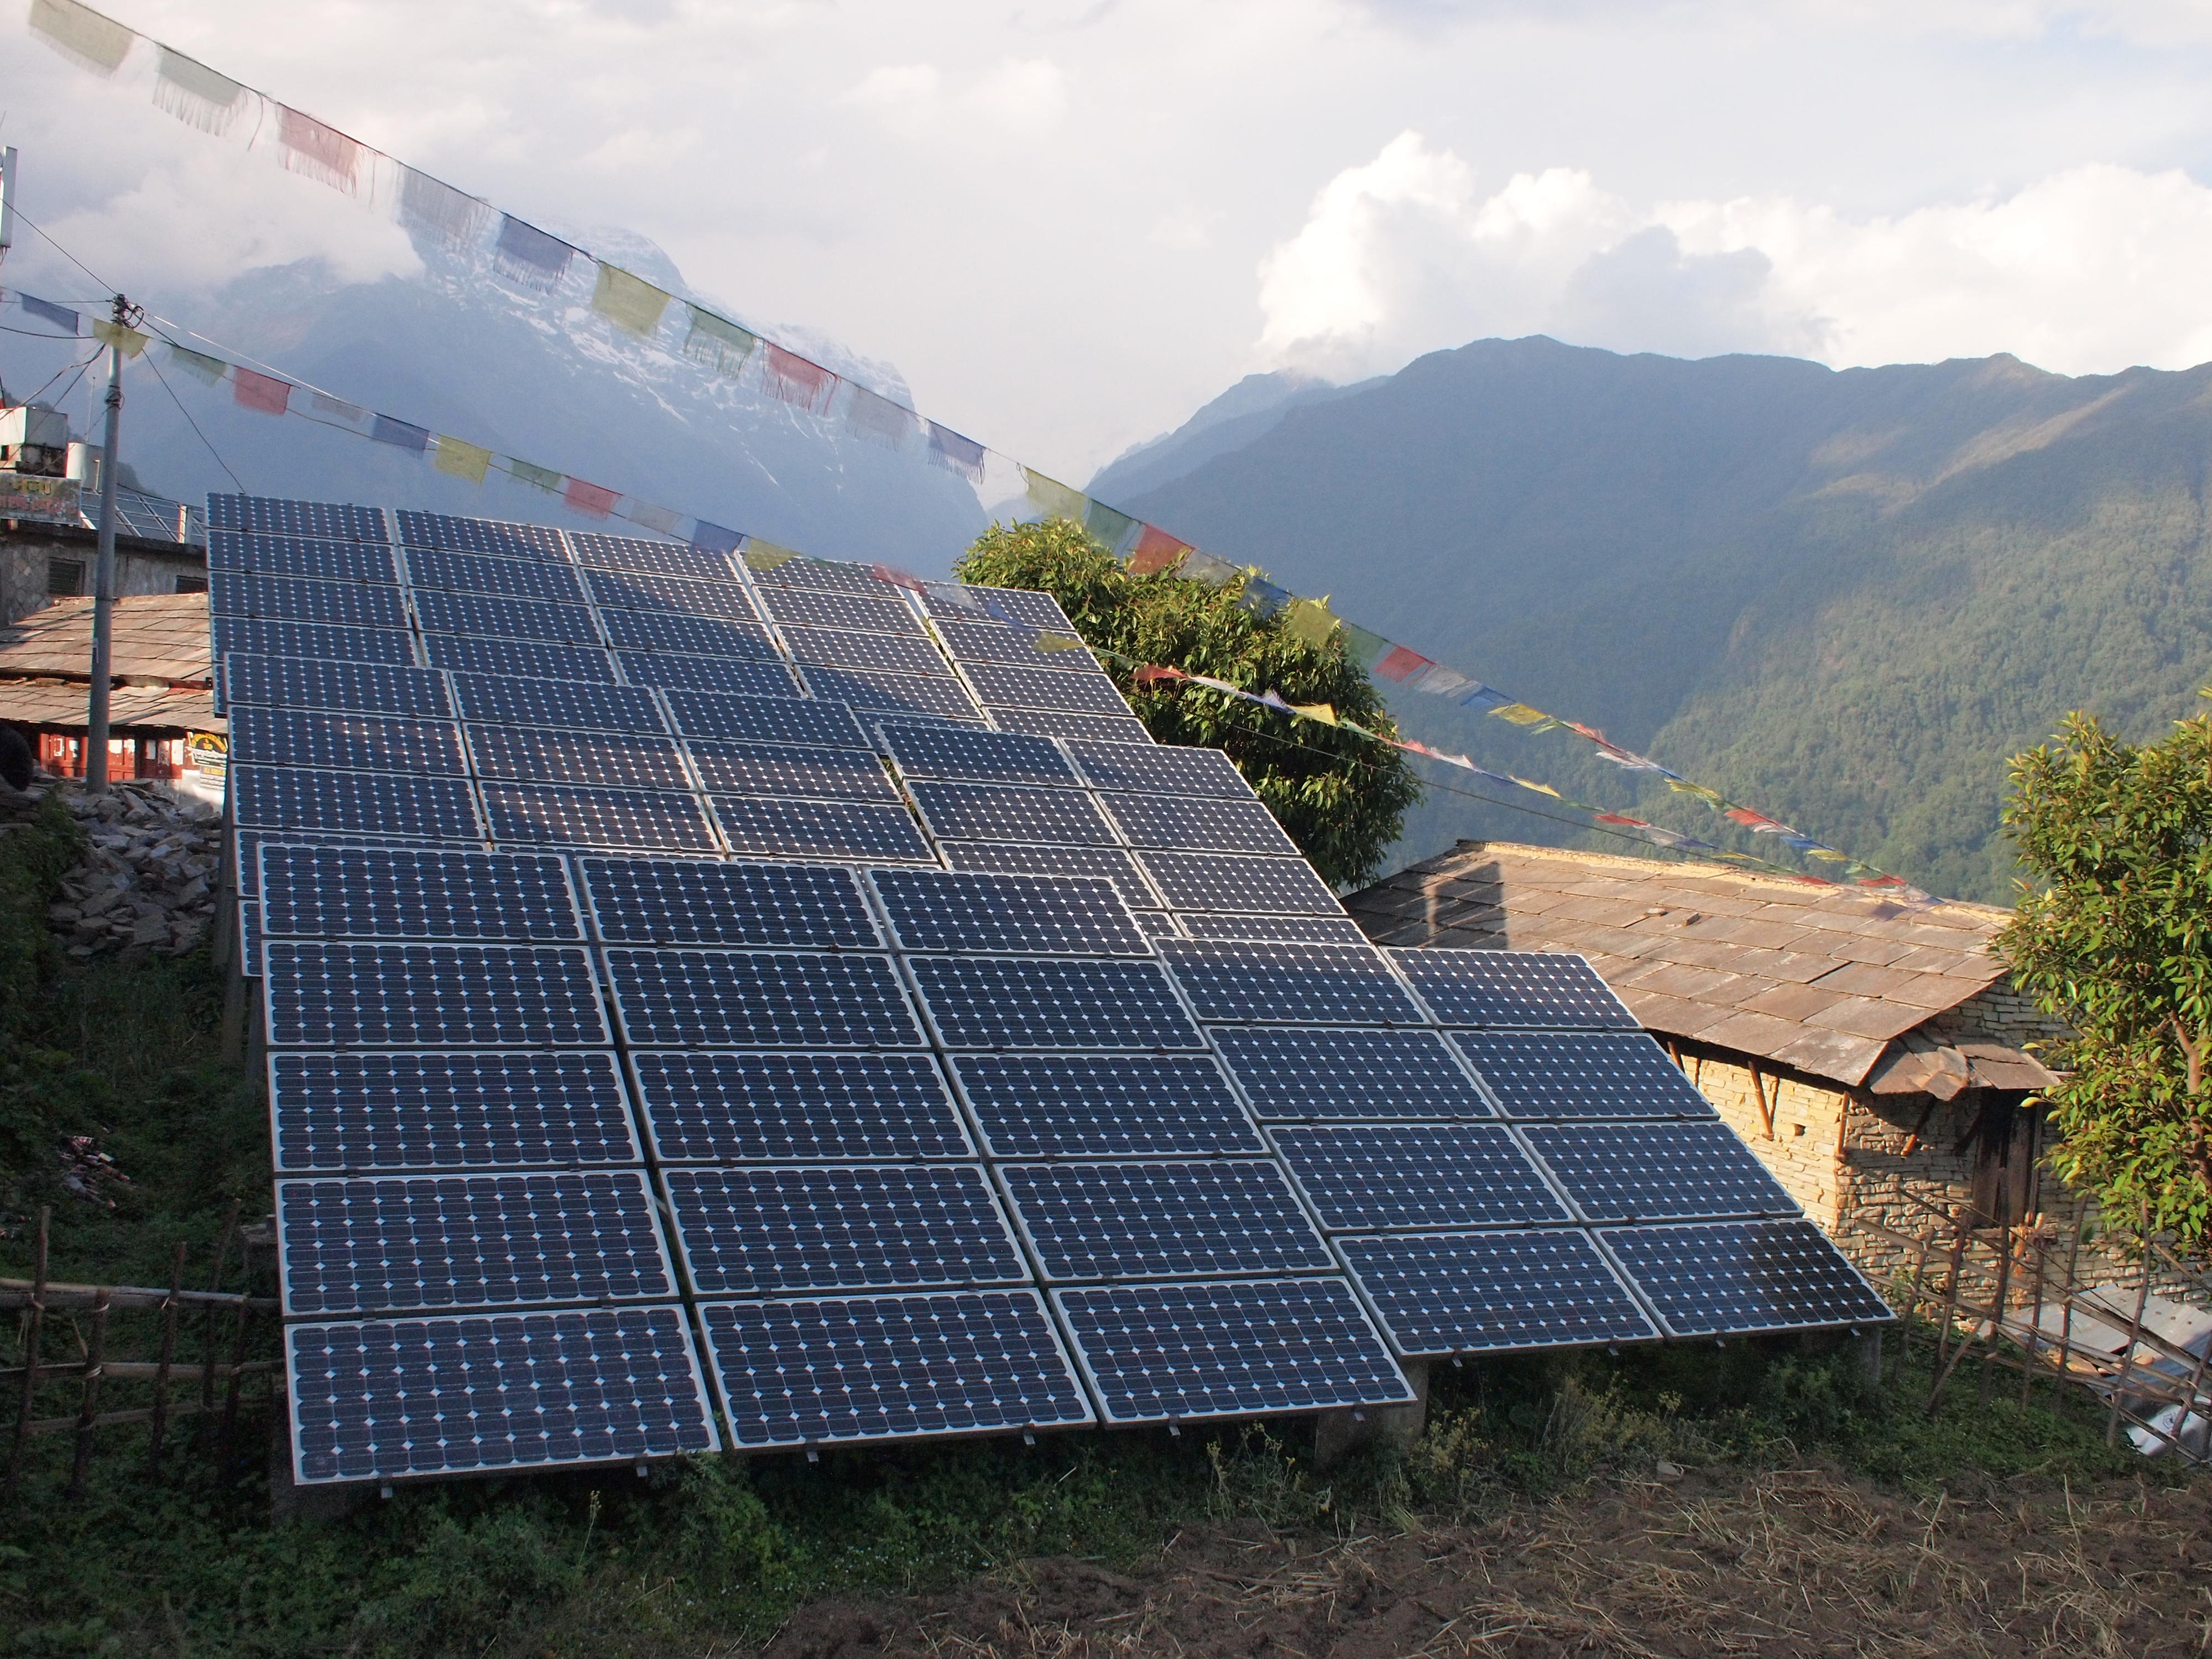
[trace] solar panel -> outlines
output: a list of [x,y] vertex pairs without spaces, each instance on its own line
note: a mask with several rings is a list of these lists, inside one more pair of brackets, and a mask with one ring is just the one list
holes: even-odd
[[641,574],[657,574],[734,585],[737,580],[726,556],[698,547],[593,532],[571,532],[569,538],[579,563],[589,568]]
[[210,572],[210,608],[212,615],[240,618],[253,617],[349,628],[404,629],[409,623],[398,588],[350,581],[262,576],[218,569]]
[[950,872],[938,870],[878,871],[870,875],[901,949],[911,951],[962,951],[1148,957],[1152,950],[1109,883],[1100,880]]
[[1509,1115],[1523,1119],[1712,1117],[1715,1109],[1650,1037],[1639,1034],[1591,1034],[1566,1036],[1536,1034],[1464,1035],[1455,1041],[1486,1083]]
[[798,698],[801,690],[793,672],[781,662],[732,660],[675,654],[621,652],[615,653],[624,679],[630,684],[718,693],[784,699]]
[[1342,1279],[1319,1278],[1072,1289],[1052,1292],[1109,1422],[1184,1421],[1210,1417],[1308,1411],[1402,1402],[1413,1396],[1383,1343]]
[[942,848],[946,860],[952,869],[1093,878],[1110,881],[1124,903],[1134,909],[1148,908],[1161,902],[1128,853],[1110,848],[947,842]]
[[357,629],[283,621],[218,616],[210,617],[211,650],[216,660],[234,653],[413,665],[416,660],[411,635],[395,629]]
[[994,727],[1005,731],[1106,744],[1134,744],[1152,741],[1143,722],[1132,714],[1109,715],[1022,708],[994,708],[988,712]]
[[933,617],[996,622],[1026,628],[1073,632],[1073,626],[1052,595],[1040,592],[933,582],[925,587],[925,605]]
[[704,738],[763,743],[870,750],[872,746],[848,709],[840,705],[782,696],[738,696],[690,690],[672,690],[665,694],[678,732],[687,738]]
[[1128,714],[1127,706],[1110,679],[1102,672],[1079,672],[986,664],[963,664],[963,671],[981,702],[994,708],[1019,708],[1111,715]]
[[261,933],[259,920],[260,906],[258,902],[241,902],[238,908],[240,969],[242,977],[258,978],[262,976]]
[[1148,850],[1139,856],[1140,863],[1175,910],[1222,912],[1248,911],[1270,914],[1343,915],[1342,908],[1329,889],[1302,859],[1224,858],[1215,855]]
[[427,634],[486,635],[510,641],[532,641],[597,647],[604,642],[593,611],[583,605],[561,605],[502,596],[422,589],[415,593],[415,606]]
[[1425,948],[1392,951],[1392,956],[1441,1025],[1476,1028],[1640,1029],[1634,1018],[1583,957],[1563,953]]
[[599,612],[611,645],[628,652],[668,653],[730,659],[774,660],[777,654],[765,628],[757,623],[709,617],[695,617],[667,612],[623,611],[604,608]]
[[444,675],[435,671],[360,662],[318,660],[244,654],[231,655],[223,664],[223,683],[229,703],[315,708],[402,716],[446,717],[453,712]]
[[483,556],[447,550],[410,547],[406,555],[409,582],[416,589],[436,589],[581,605],[587,598],[577,573],[570,567],[537,560]]
[[1887,1322],[1895,1316],[1861,1274],[1811,1221],[1795,1220],[1697,1224],[1601,1231],[1596,1235],[1659,1316],[1670,1335],[1688,1337]]
[[702,1297],[1027,1284],[1029,1271],[980,1166],[847,1166],[833,1168],[673,1169],[664,1174],[676,1235],[693,1288]]
[[1108,846],[1115,845],[1116,835],[1086,793],[1067,790],[1047,790],[963,783],[915,782],[910,791],[933,834],[941,840],[988,840]]
[[583,1164],[636,1162],[641,1155],[612,1053],[580,1049],[558,1052],[271,1051],[268,1065],[276,1170],[286,1172]]
[[889,587],[878,583],[873,593],[845,593],[763,586],[760,602],[770,618],[780,624],[860,630],[884,634],[923,635],[921,622]]
[[383,542],[388,539],[382,511],[376,507],[236,495],[209,496],[210,526],[289,537]]
[[1170,849],[1210,850],[1296,856],[1298,848],[1260,801],[1110,793],[1097,797],[1129,844],[1137,847]]
[[1018,1291],[702,1304],[700,1310],[708,1348],[728,1413],[733,1444],[753,1448],[890,1439],[1087,1424],[1093,1419],[1036,1291]]
[[640,1047],[839,1048],[898,1048],[923,1047],[921,1034],[889,958],[877,956],[611,947],[605,954],[626,1041]]
[[493,854],[459,849],[378,846],[293,846],[268,843],[258,849],[264,872],[264,927],[270,935],[332,938],[410,938],[467,939],[580,939],[583,933],[562,860],[541,855]]
[[1077,740],[1070,743],[1069,750],[1086,781],[1102,789],[1139,792],[1156,796],[1186,796],[1250,800],[1254,793],[1232,760],[1216,749],[1139,743],[1104,743]]
[[452,684],[462,718],[470,722],[611,732],[659,732],[666,729],[659,704],[651,692],[641,688],[584,682],[456,674]]
[[785,626],[781,633],[792,656],[805,667],[815,665],[905,674],[940,675],[948,672],[945,660],[933,643],[921,635],[855,632]]
[[886,673],[807,665],[799,671],[814,696],[823,700],[844,702],[854,708],[981,720],[981,714],[957,680],[907,674]]
[[[1033,629],[1010,627],[998,623],[941,618],[936,624],[951,655],[960,663],[998,663],[1050,670],[1058,667],[1080,670],[1096,667],[1087,653],[1067,647],[1049,651],[1039,649],[1037,632]],[[1059,639],[1079,637],[1055,626],[1049,630]]]
[[270,1044],[286,1047],[516,1047],[606,1045],[611,1040],[590,962],[579,946],[277,940],[264,943],[266,1024]]
[[482,837],[469,786],[464,779],[364,772],[322,771],[260,766],[233,766],[228,772],[234,822],[241,827],[383,834],[418,838],[475,841]]
[[1336,1265],[1279,1170],[1270,1161],[1222,1159],[1200,1162],[1012,1164],[1000,1170],[1015,1217],[1048,1281],[1328,1271]]
[[429,634],[423,637],[430,664],[465,673],[544,679],[611,682],[615,678],[610,658],[604,650],[541,640],[477,637]]
[[1535,1125],[1525,1131],[1527,1140],[1585,1218],[1593,1222],[1642,1222],[1676,1219],[1721,1219],[1797,1215],[1800,1207],[1742,1141],[1725,1125],[1712,1123]]
[[1190,1156],[1263,1153],[1267,1148],[1210,1057],[1055,1054],[1018,1056],[963,1056],[951,1066],[992,1157],[1016,1158]]
[[1588,1236],[1578,1230],[1339,1237],[1337,1246],[1398,1352],[1410,1357],[1647,1341],[1659,1334]]
[[287,1316],[318,1316],[664,1297],[676,1295],[675,1274],[659,1237],[643,1170],[623,1170],[296,1179],[276,1182],[279,1278]]
[[1180,927],[1179,919],[1170,913],[1159,912],[1133,911],[1131,915],[1139,929],[1152,939],[1174,939],[1184,937]]
[[696,617],[711,617],[757,623],[760,617],[744,587],[729,582],[690,580],[670,576],[592,569],[585,574],[594,602],[604,608],[629,611],[661,611]]
[[409,548],[447,549],[565,563],[568,556],[558,532],[539,526],[468,518],[401,509],[398,514],[401,542]]
[[[380,836],[337,836],[314,830],[238,830],[234,832],[234,872],[240,896],[254,899],[259,896],[260,851],[266,845],[278,844],[297,847],[380,847],[389,845],[388,838]],[[453,848],[440,848],[435,850],[463,850]]]
[[854,871],[838,868],[701,860],[584,858],[578,864],[599,939],[608,943],[880,948],[882,942]]
[[295,1325],[287,1329],[287,1394],[292,1414],[295,1478],[303,1485],[506,1468],[627,1462],[720,1449],[682,1309],[658,1307]]
[[211,530],[207,541],[210,571],[234,570],[253,574],[392,584],[399,580],[389,548],[371,543],[301,539],[232,531]]
[[823,799],[860,799],[896,803],[900,798],[880,762],[872,754],[849,749],[780,746],[701,739],[690,743],[690,753],[703,787],[710,793]]
[[1563,1223],[1574,1219],[1504,1127],[1497,1125],[1364,1123],[1341,1126],[1280,1127],[1272,1133],[1279,1154],[1312,1202],[1323,1226],[1334,1232]]
[[1277,941],[1327,944],[1365,945],[1365,937],[1349,918],[1318,916],[1273,916],[1255,914],[1194,915],[1182,919],[1191,937],[1206,940]]
[[466,763],[457,727],[450,722],[384,718],[344,713],[247,706],[234,710],[230,718],[230,760],[233,764],[259,763],[316,768],[466,775]]
[[887,750],[904,775],[910,778],[1038,785],[1074,785],[1079,781],[1069,763],[1049,740],[1018,734],[911,722],[884,722],[878,727]]
[[973,1156],[974,1151],[936,1061],[925,1054],[726,1053],[641,1050],[632,1054],[640,1103],[656,1158],[663,1161],[742,1162],[947,1158]]
[[561,731],[484,724],[467,727],[468,745],[479,776],[489,779],[550,780],[635,789],[689,790],[692,781],[673,739],[647,733]]
[[1092,959],[1068,960],[1017,957],[918,957],[909,959],[909,969],[938,1034],[945,1048],[975,1049],[1188,1049],[1203,1047],[1201,1039],[1157,963]]
[[933,856],[904,806],[855,801],[790,800],[719,795],[710,798],[714,811],[732,853],[933,864]]
[[783,562],[769,571],[752,570],[750,578],[762,592],[764,601],[772,604],[780,591],[796,589],[830,592],[852,592],[880,599],[894,596],[891,589],[866,566],[822,560],[803,556]]
[[485,781],[481,787],[491,839],[499,843],[673,851],[714,852],[718,846],[695,797],[690,793],[605,787],[570,788],[544,785]]
[[1217,1027],[1211,1034],[1231,1073],[1262,1120],[1339,1119],[1489,1119],[1493,1110],[1438,1036],[1431,1032]]
[[1163,942],[1159,950],[1202,1020],[1301,1024],[1407,1025],[1422,1024],[1422,1016],[1373,946],[1268,942],[1235,943]]

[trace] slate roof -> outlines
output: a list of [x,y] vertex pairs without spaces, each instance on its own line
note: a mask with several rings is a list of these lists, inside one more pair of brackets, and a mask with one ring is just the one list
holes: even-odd
[[1910,908],[1857,891],[1745,873],[1725,865],[1689,864],[1494,842],[1468,842],[1348,897],[1350,913],[1376,944],[1571,951],[1586,957],[1648,1030],[1759,1057],[1850,1085],[1950,1095],[1968,1085],[2034,1088],[2054,1080],[2030,1055],[1994,1044],[1980,1060],[1916,1030],[2006,975],[1990,945],[2008,912],[1958,901]]
[[[211,690],[118,684],[111,689],[110,721],[114,727],[149,726],[219,733],[227,732],[227,720],[216,711]],[[22,680],[0,678],[0,720],[31,726],[83,726],[88,719],[88,681],[46,678]]]
[[[205,593],[128,595],[116,599],[112,623],[113,673],[118,680],[167,685],[211,684],[208,597]],[[83,597],[58,599],[15,622],[0,625],[0,678],[57,676],[88,682],[94,599]]]

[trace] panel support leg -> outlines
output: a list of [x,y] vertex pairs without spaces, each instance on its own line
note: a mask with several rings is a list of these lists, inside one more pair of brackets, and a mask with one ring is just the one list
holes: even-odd
[[1331,1410],[1320,1413],[1316,1419],[1314,1462],[1318,1469],[1332,1467],[1353,1452],[1370,1447],[1388,1445],[1401,1449],[1411,1444],[1425,1429],[1429,1384],[1429,1363],[1425,1360],[1406,1360],[1401,1366],[1414,1390],[1415,1399],[1408,1404]]

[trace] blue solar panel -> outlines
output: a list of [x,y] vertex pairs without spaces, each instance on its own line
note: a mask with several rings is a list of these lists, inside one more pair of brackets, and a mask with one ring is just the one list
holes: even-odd
[[246,978],[262,977],[260,906],[258,902],[240,901],[237,910],[240,972]]
[[550,641],[574,646],[598,647],[604,642],[594,612],[584,605],[563,605],[505,596],[424,589],[415,592],[415,606],[426,632],[444,635],[477,635],[515,641]]
[[599,612],[609,641],[618,649],[635,653],[669,653],[720,659],[770,660],[777,655],[765,628],[757,623],[718,617],[690,616],[662,611],[628,611],[603,607]]
[[1085,792],[946,782],[916,782],[910,788],[932,834],[944,840],[1025,842],[1056,844],[1113,846],[1117,836]]
[[[234,832],[234,873],[240,896],[254,899],[259,896],[260,852],[264,846],[280,844],[298,847],[382,847],[390,844],[385,836],[335,836],[313,830],[240,830]],[[452,848],[439,848],[431,850],[465,850]]]
[[[958,620],[945,617],[939,620],[938,628],[951,656],[962,663],[1009,664],[1043,669],[1092,669],[1097,665],[1087,653],[1063,646],[1054,650],[1040,650],[1037,632],[1033,629],[1008,627],[1001,623]],[[1077,637],[1054,624],[1048,631],[1059,640]]]
[[878,871],[870,877],[902,951],[1147,956],[1152,949],[1108,882],[1095,879],[958,873],[935,870]]
[[981,720],[981,714],[957,680],[900,673],[887,673],[806,665],[799,672],[813,696],[818,699],[842,702],[857,708]]
[[300,767],[465,775],[467,769],[458,727],[450,722],[377,717],[348,713],[246,706],[237,708],[231,716],[229,755],[232,764],[261,763]]
[[409,548],[450,549],[514,557],[566,562],[568,555],[557,532],[542,526],[452,516],[401,508],[398,516],[401,542]]
[[974,1151],[937,1063],[927,1055],[909,1054],[712,1053],[641,1050],[631,1055],[641,1107],[656,1157],[663,1161],[744,1162],[945,1158],[973,1156]]
[[1895,1316],[1863,1276],[1811,1221],[1796,1220],[1697,1224],[1600,1231],[1597,1237],[1658,1313],[1670,1335],[1688,1337],[1887,1322]]
[[686,737],[805,746],[824,746],[868,750],[872,746],[849,710],[839,705],[785,696],[722,696],[703,691],[672,690],[665,694],[678,732]]
[[1641,1034],[1516,1034],[1462,1035],[1454,1039],[1510,1116],[1528,1119],[1712,1117],[1715,1109],[1650,1036]]
[[804,627],[855,629],[884,634],[922,635],[921,623],[892,590],[878,584],[873,593],[837,593],[803,589],[763,587],[762,607],[778,623]]
[[1201,1048],[1203,1041],[1157,963],[1151,962],[1004,957],[919,957],[909,959],[909,970],[944,1047],[958,1049],[1169,1050]]
[[1270,942],[1233,943],[1163,941],[1159,951],[1202,1020],[1303,1024],[1410,1025],[1422,1024],[1421,1014],[1373,946]]
[[296,1480],[304,1484],[637,1460],[720,1449],[682,1309],[658,1307],[291,1326],[286,1333]]
[[888,862],[934,863],[933,856],[904,805],[847,800],[790,800],[719,794],[712,798],[713,811],[732,853]]
[[590,961],[581,948],[538,945],[270,940],[264,945],[266,1030],[270,1045],[318,1048],[604,1046],[611,1040]]
[[482,835],[468,784],[463,779],[363,772],[314,771],[287,768],[235,766],[229,775],[234,822],[241,827],[380,834],[427,839],[478,840]]
[[210,531],[207,543],[210,571],[234,570],[252,574],[388,584],[398,582],[398,573],[389,548],[375,543],[302,539],[218,529]]
[[382,511],[375,507],[238,495],[209,496],[210,522],[212,527],[249,531],[278,536],[381,542],[388,539]]
[[1639,1029],[1636,1019],[1583,957],[1565,953],[1423,948],[1390,952],[1441,1025],[1475,1028]]
[[608,943],[881,948],[882,941],[854,871],[839,868],[700,860],[586,858],[579,863],[599,939]]
[[1255,799],[1234,800],[1193,797],[1108,793],[1098,798],[1129,845],[1142,848],[1200,850],[1295,856],[1298,850],[1264,805]]
[[539,1165],[566,1166],[635,1162],[641,1157],[614,1057],[609,1051],[581,1049],[559,1052],[271,1051],[269,1073],[276,1169],[286,1173]]
[[925,604],[933,617],[1012,625],[1026,629],[1043,629],[1072,634],[1075,629],[1054,599],[1046,592],[947,583],[931,583],[926,589]]
[[1112,848],[949,842],[942,847],[947,863],[955,870],[1077,877],[1109,881],[1125,904],[1138,911],[1159,905],[1162,900],[1148,884],[1129,853]]
[[325,1316],[499,1306],[665,1298],[677,1293],[674,1273],[659,1232],[644,1171],[625,1170],[295,1179],[276,1183],[279,1276],[287,1316]]
[[[1129,713],[1127,703],[1107,676],[1097,671],[1072,672],[1061,670],[970,663],[963,665],[963,671],[981,702],[994,708],[1018,708],[1112,715]],[[1080,659],[1083,653],[1069,653]]]
[[690,617],[715,617],[752,623],[760,619],[744,588],[728,582],[693,580],[649,574],[592,569],[586,575],[594,602],[605,608],[631,611],[661,611]]
[[1659,1334],[1586,1233],[1576,1229],[1338,1238],[1336,1245],[1398,1352],[1409,1357],[1649,1341]]
[[898,793],[877,757],[857,750],[817,747],[795,747],[695,738],[688,747],[703,787],[710,793],[805,799],[854,799],[897,803]]
[[973,1165],[670,1169],[665,1176],[674,1230],[693,1289],[701,1297],[1027,1284],[1029,1273],[981,1167]]
[[1226,858],[1215,854],[1147,851],[1138,855],[1147,873],[1176,910],[1341,916],[1344,913],[1332,891],[1302,859]]
[[800,696],[800,688],[791,669],[781,663],[692,657],[680,654],[619,652],[616,653],[624,680],[633,684],[686,690],[734,696],[793,699]]
[[672,738],[653,734],[560,731],[482,724],[468,727],[468,744],[479,777],[599,785],[624,789],[690,790],[691,777]]
[[1336,1265],[1279,1170],[1270,1161],[1218,1159],[1196,1162],[1014,1164],[1000,1169],[1017,1224],[1032,1246],[1043,1276],[1050,1281],[1329,1271]]
[[410,548],[406,554],[409,581],[415,588],[496,595],[580,606],[586,598],[580,576],[572,567],[538,560],[493,556],[444,550]]
[[1493,1110],[1437,1033],[1414,1030],[1382,1031],[1270,1028],[1217,1028],[1211,1036],[1258,1115],[1264,1120],[1412,1118],[1426,1119],[1488,1119]]
[[792,657],[804,666],[820,665],[903,674],[944,675],[949,671],[944,658],[933,643],[919,635],[868,633],[785,626],[783,640]]
[[416,663],[412,635],[398,629],[374,629],[219,616],[210,618],[211,651],[218,661],[234,653],[410,665]]
[[461,673],[562,680],[613,682],[611,659],[605,650],[539,640],[427,634],[423,638],[430,664]]
[[1133,714],[1101,714],[1022,708],[993,708],[988,715],[992,726],[1004,731],[1102,744],[1135,744],[1152,741],[1146,726]]
[[234,705],[265,705],[404,716],[446,717],[453,712],[445,675],[435,671],[377,664],[237,654],[225,661],[223,680],[228,701]]
[[1264,1145],[1215,1065],[1206,1058],[1110,1055],[964,1056],[953,1061],[954,1073],[993,1157],[1024,1158],[1263,1153]]
[[1035,1291],[1015,1291],[702,1304],[700,1310],[708,1351],[727,1409],[734,1445],[754,1448],[993,1432],[1087,1424],[1093,1418]]
[[471,722],[611,732],[661,732],[666,728],[653,694],[642,688],[554,679],[514,678],[496,676],[455,675],[452,681],[462,718]]
[[1636,1222],[1680,1219],[1723,1219],[1797,1215],[1799,1206],[1750,1150],[1724,1124],[1680,1123],[1534,1125],[1525,1132],[1528,1141],[1586,1219],[1595,1222]]
[[883,721],[878,727],[887,750],[902,774],[910,778],[1032,785],[1076,785],[1079,781],[1066,760],[1050,740],[1018,734],[915,722]]
[[1344,1280],[1320,1278],[1073,1289],[1053,1292],[1110,1423],[1166,1421],[1391,1404],[1411,1400],[1412,1391]]
[[562,860],[543,855],[493,854],[460,849],[373,846],[295,846],[266,843],[260,849],[264,931],[276,936],[476,939],[580,939],[583,933]]
[[1491,1225],[1524,1225],[1574,1218],[1504,1127],[1496,1125],[1361,1123],[1344,1126],[1279,1127],[1272,1132],[1277,1148],[1328,1230],[1358,1231]]
[[877,956],[691,950],[613,948],[605,953],[624,1036],[635,1047],[874,1048],[922,1048],[923,1038],[889,958]]
[[210,613],[228,618],[258,618],[357,629],[405,629],[409,623],[398,588],[347,580],[326,580],[253,575],[234,571],[210,571]]
[[699,548],[667,542],[612,536],[598,532],[572,532],[570,538],[579,563],[592,568],[641,574],[657,574],[732,584],[737,580],[726,556]]
[[1183,796],[1250,800],[1254,793],[1234,763],[1218,749],[1147,744],[1073,741],[1069,748],[1085,780],[1100,789],[1138,792],[1158,796]]
[[773,569],[752,571],[752,579],[762,592],[763,601],[772,604],[784,590],[857,593],[880,599],[897,597],[895,590],[866,566],[800,556],[779,563]]
[[1204,915],[1193,913],[1182,919],[1190,937],[1202,940],[1279,941],[1363,945],[1368,942],[1357,925],[1346,917],[1310,916],[1273,916],[1255,914]]
[[716,851],[716,842],[693,794],[599,787],[574,788],[555,786],[487,781],[480,786],[492,841],[503,844],[703,852]]

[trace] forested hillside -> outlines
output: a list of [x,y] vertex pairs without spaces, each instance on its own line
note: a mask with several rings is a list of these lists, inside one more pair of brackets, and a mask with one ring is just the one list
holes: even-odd
[[[1169,443],[1143,453],[1158,484],[1116,501],[1226,556],[1258,564],[1303,593],[1332,593],[1340,613],[1632,745],[1937,891],[2003,902],[2012,863],[1996,828],[2007,756],[2045,738],[2068,709],[2089,707],[2136,738],[2191,711],[2212,669],[2212,576],[2203,496],[2212,442],[2212,368],[2081,379],[2048,374],[2009,357],[1838,372],[1789,359],[1626,357],[1539,339],[1478,342],[1332,398],[1300,398],[1248,442],[1176,473]],[[1535,737],[1401,695],[1393,707],[1416,733],[1588,799],[1706,834],[1715,821],[1698,806],[1644,789],[1565,736]],[[1560,825],[1437,796],[1408,829],[1409,858],[1468,833],[1571,840]]]

